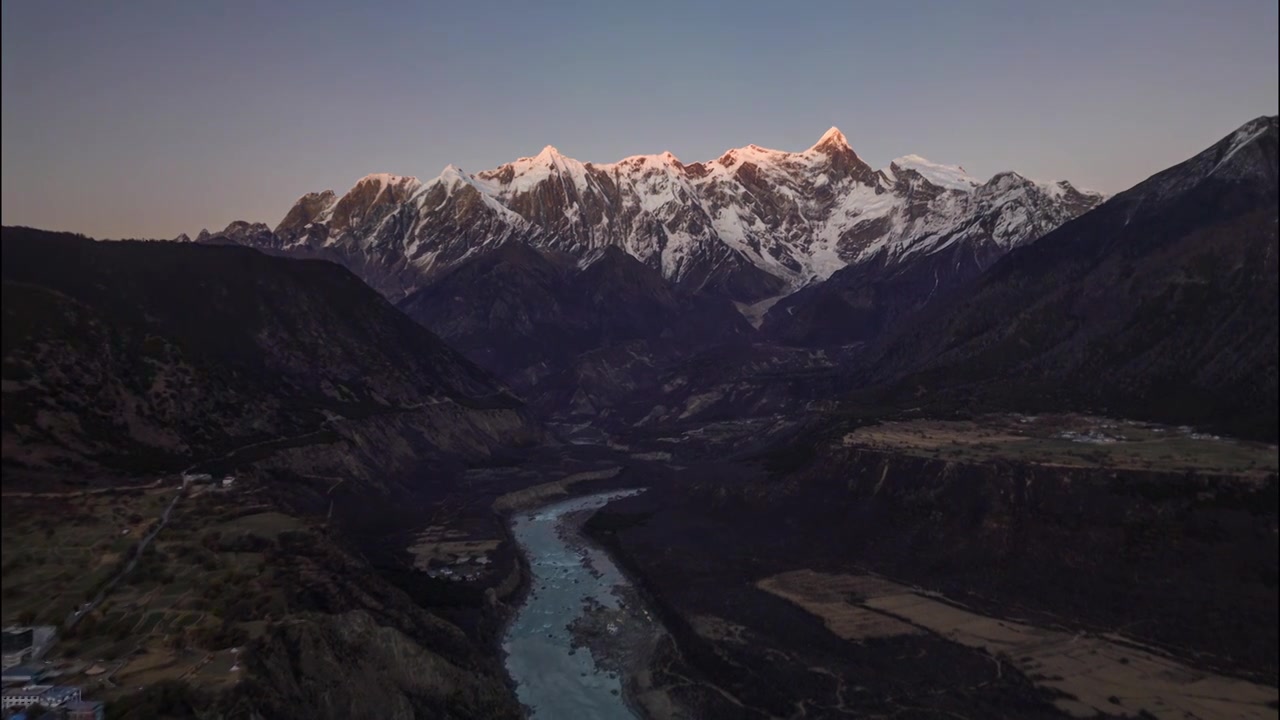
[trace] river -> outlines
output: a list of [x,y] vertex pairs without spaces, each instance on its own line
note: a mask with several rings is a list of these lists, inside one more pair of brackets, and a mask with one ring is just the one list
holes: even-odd
[[530,717],[539,720],[610,719],[633,720],[637,717],[624,701],[618,658],[596,657],[585,638],[595,637],[597,645],[636,645],[636,633],[643,634],[654,626],[645,622],[650,614],[640,608],[627,580],[603,550],[588,543],[577,533],[584,512],[600,508],[612,500],[635,494],[641,490],[620,490],[573,498],[515,515],[512,529],[531,566],[531,590],[509,627],[504,642],[507,670],[516,682],[518,699],[530,709]]

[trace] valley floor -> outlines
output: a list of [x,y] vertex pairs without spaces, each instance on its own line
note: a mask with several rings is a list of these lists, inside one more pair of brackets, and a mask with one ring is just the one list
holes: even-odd
[[1099,636],[1047,628],[978,613],[934,593],[896,583],[874,575],[827,574],[802,569],[773,576],[756,583],[761,589],[787,599],[820,618],[833,633],[850,642],[927,633],[988,653],[1001,673],[1005,664],[1027,676],[1035,684],[1061,693],[1053,705],[1072,715],[1083,718],[1112,712],[1143,713],[1161,719],[1200,718],[1215,720],[1274,717],[1274,706],[1280,698],[1278,689],[1194,669],[1160,653],[1114,634]]
[[[359,716],[370,686],[380,692],[379,711],[448,712],[460,717],[518,717],[520,710],[500,662],[500,635],[531,581],[507,522],[523,512],[558,500],[621,487],[648,487],[647,493],[613,502],[586,521],[584,532],[608,549],[663,626],[643,665],[615,664],[631,700],[656,719],[685,708],[694,716],[749,719],[870,717],[1059,718],[1072,716],[1271,717],[1276,711],[1276,448],[1156,426],[1093,417],[1004,415],[950,420],[909,419],[844,427],[785,417],[681,426],[531,449],[522,455],[429,477],[430,495],[389,495],[375,503],[335,473],[299,473],[300,460],[347,452],[327,437],[254,460],[231,487],[194,484],[136,568],[60,640],[48,660],[59,682],[84,685],[87,695],[113,700],[121,717],[148,717],[146,708],[187,704],[192,713],[212,696],[279,717],[320,717],[314,694],[336,682],[327,707]],[[109,492],[5,493],[4,620],[64,619],[109,582],[172,500],[177,479],[128,483]],[[572,631],[586,647],[609,645],[609,612],[591,612]]]

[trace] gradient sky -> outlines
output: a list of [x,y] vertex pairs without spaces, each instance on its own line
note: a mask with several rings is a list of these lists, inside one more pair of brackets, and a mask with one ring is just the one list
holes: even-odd
[[789,150],[805,149],[831,125],[840,126],[857,152],[876,168],[908,152],[964,167],[979,178],[1009,168],[1036,179],[1068,179],[1082,186],[1114,193],[1206,147],[1249,119],[1278,111],[1276,0],[1133,0],[918,2],[598,2],[239,2],[3,0],[3,223],[76,231],[99,237],[170,237],[245,219],[276,224],[297,197],[311,190],[345,190],[367,172],[388,172],[432,178],[449,162],[471,173],[538,152],[547,143],[582,161],[608,162],[628,155],[669,150],[685,161],[704,160],[749,143]]

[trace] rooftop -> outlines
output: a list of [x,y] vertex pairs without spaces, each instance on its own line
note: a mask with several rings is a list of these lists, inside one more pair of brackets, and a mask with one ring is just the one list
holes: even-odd
[[2,640],[2,645],[3,653],[7,654],[22,651],[30,648],[33,642],[33,630],[30,628],[16,629],[8,628],[3,631]]
[[23,696],[33,696],[46,697],[53,699],[80,694],[81,690],[78,686],[67,686],[44,684],[31,684],[25,686],[6,689],[3,693],[4,697]]
[[46,669],[42,666],[29,664],[24,664],[12,667],[3,671],[3,676],[5,679],[14,678],[18,679],[38,677],[46,673]]

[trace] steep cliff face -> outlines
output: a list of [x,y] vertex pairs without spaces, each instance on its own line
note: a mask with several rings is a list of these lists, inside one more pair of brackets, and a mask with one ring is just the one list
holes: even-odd
[[519,718],[520,709],[504,680],[500,660],[437,613],[424,609],[419,602],[370,569],[364,561],[314,535],[301,533],[283,536],[267,558],[280,575],[280,586],[293,612],[286,622],[272,624],[264,635],[245,649],[245,682],[218,700],[226,708],[249,705],[260,718],[424,717]]
[[483,719],[520,718],[523,714],[507,689],[493,677],[476,673],[474,668],[456,666],[393,627],[378,624],[361,610],[342,614],[299,618],[295,622],[274,632],[252,650],[248,671],[254,675],[248,696],[254,698],[255,717],[287,719],[335,719],[373,716],[398,720],[432,717],[450,717]]
[[907,457],[878,451],[852,450],[830,454],[786,485],[787,506],[838,507],[827,518],[841,528],[835,534],[862,546],[868,554],[937,587],[955,587],[1082,620],[1098,628],[1115,628],[1173,649],[1194,648],[1235,667],[1274,671],[1278,642],[1270,615],[1279,600],[1276,584],[1277,547],[1264,539],[1276,531],[1277,476],[1264,479],[1102,468],[1069,468],[1008,462],[970,463]]
[[[754,557],[753,574],[789,568],[865,568],[908,580],[995,612],[1075,623],[1094,631],[1114,631],[1179,652],[1199,652],[1208,664],[1261,675],[1274,674],[1279,639],[1271,620],[1277,601],[1277,502],[1280,492],[1276,475],[1243,476],[1002,461],[959,461],[854,447],[827,446],[816,451],[800,469],[775,478],[694,480],[680,504],[689,503],[694,513],[706,512],[732,536],[722,542]],[[660,510],[651,523],[655,532],[681,535],[680,520],[666,527]]]
[[480,409],[509,414],[514,425],[525,424],[516,402],[503,386],[390,305],[349,272],[333,264],[273,258],[245,248],[166,243],[98,243],[82,238],[7,227],[3,234],[4,322],[5,467],[37,474],[92,468],[107,474],[177,468],[218,457],[242,447],[321,432],[350,419],[417,412],[427,416],[444,406],[456,409],[453,425],[433,415],[434,432],[416,440],[423,451],[457,445],[479,453],[497,446],[493,434],[471,433],[470,413]]
[[[1275,631],[1278,485],[1276,476],[1203,474],[1053,465],[1010,460],[966,461],[818,442],[807,436],[745,464],[707,463],[603,509],[587,526],[647,589],[679,644],[680,656],[669,669],[683,678],[705,677],[714,688],[692,679],[680,687],[687,701],[711,714],[740,711],[742,717],[767,717],[807,703],[836,717],[891,712],[910,696],[912,709],[928,716],[967,711],[990,717],[1063,717],[1054,700],[995,652],[976,652],[910,627],[876,636],[875,625],[884,615],[845,616],[840,625],[854,640],[758,585],[767,578],[802,570],[832,576],[886,577],[924,597],[943,597],[972,613],[1159,649],[1194,667],[1274,684],[1278,639]],[[823,600],[833,609],[861,602],[830,587]]]

